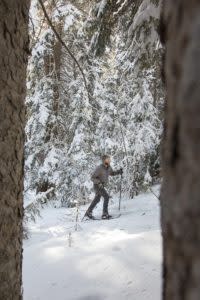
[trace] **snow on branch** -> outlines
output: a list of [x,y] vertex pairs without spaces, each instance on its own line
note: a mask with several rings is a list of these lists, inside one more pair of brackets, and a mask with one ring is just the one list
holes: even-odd
[[83,70],[78,61],[74,55],[70,50],[57,31],[55,27],[50,19],[49,15],[48,14],[42,1],[43,0],[38,0],[42,8],[44,14],[50,26],[58,40],[66,50],[74,61],[78,67],[79,70],[82,75],[86,91],[87,91],[88,97],[89,99],[90,97],[90,95],[89,90],[87,84],[86,78]]

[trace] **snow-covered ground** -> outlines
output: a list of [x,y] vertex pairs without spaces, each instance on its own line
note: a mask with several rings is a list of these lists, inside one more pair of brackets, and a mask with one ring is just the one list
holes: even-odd
[[[151,192],[137,196],[132,200],[122,200],[122,214],[120,218],[107,221],[91,221],[79,223],[77,232],[75,229],[75,209],[63,209],[47,208],[42,211],[42,218],[38,218],[36,223],[31,223],[29,227],[31,234],[30,239],[24,242],[24,261],[23,268],[24,300],[31,300],[144,300],[161,300],[161,238],[159,220],[159,202]],[[110,213],[117,214],[117,200],[110,205]],[[101,210],[101,204],[93,213],[100,216]],[[81,206],[79,219],[87,207]],[[154,187],[154,191],[158,194],[159,187]]]

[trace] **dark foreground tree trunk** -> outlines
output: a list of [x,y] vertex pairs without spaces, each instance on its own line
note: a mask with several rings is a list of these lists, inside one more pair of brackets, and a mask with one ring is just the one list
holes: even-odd
[[21,289],[22,281],[22,227],[23,205],[22,197],[23,187],[23,157],[24,135],[24,105],[28,48],[28,20],[29,0],[1,0],[0,3],[0,300],[17,300],[22,299]]
[[169,0],[164,2],[164,6],[161,25],[161,37],[166,47],[164,72],[167,95],[165,118],[165,127],[162,158],[163,176],[164,176],[161,194],[161,211],[163,239],[164,262],[163,273],[164,277],[163,300],[200,300],[200,1],[196,0],[179,0],[177,1]]

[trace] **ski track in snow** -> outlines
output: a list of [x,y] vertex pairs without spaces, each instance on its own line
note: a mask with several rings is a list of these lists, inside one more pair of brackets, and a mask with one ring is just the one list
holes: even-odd
[[[98,221],[79,222],[78,231],[75,233],[75,209],[63,209],[47,208],[42,211],[42,218],[38,218],[36,223],[31,223],[29,227],[31,235],[30,239],[24,242],[24,259],[23,268],[24,300],[31,300],[148,300],[161,300],[161,239],[159,219],[159,202],[152,193],[144,193],[131,200],[122,200],[122,216],[118,219]],[[110,206],[110,213],[117,214],[117,198]],[[93,214],[100,216],[102,201]],[[82,216],[87,206],[82,206],[80,210]],[[159,185],[153,188],[158,195]]]

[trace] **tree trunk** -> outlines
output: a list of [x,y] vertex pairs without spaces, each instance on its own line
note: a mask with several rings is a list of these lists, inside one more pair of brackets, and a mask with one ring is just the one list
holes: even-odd
[[24,136],[24,104],[26,85],[26,72],[28,49],[28,22],[29,0],[1,0],[0,3],[0,189],[1,193],[0,204],[0,299],[5,300],[17,300],[22,299],[22,228],[23,206],[23,158]]
[[164,278],[163,295],[164,300],[200,300],[200,2],[197,0],[187,1],[189,0],[177,1],[168,0],[164,2],[161,25],[161,38],[165,45],[165,60],[164,71],[167,94],[165,117],[165,125],[162,156],[163,180],[161,195],[161,215],[163,238],[163,247],[164,255],[163,274]]

